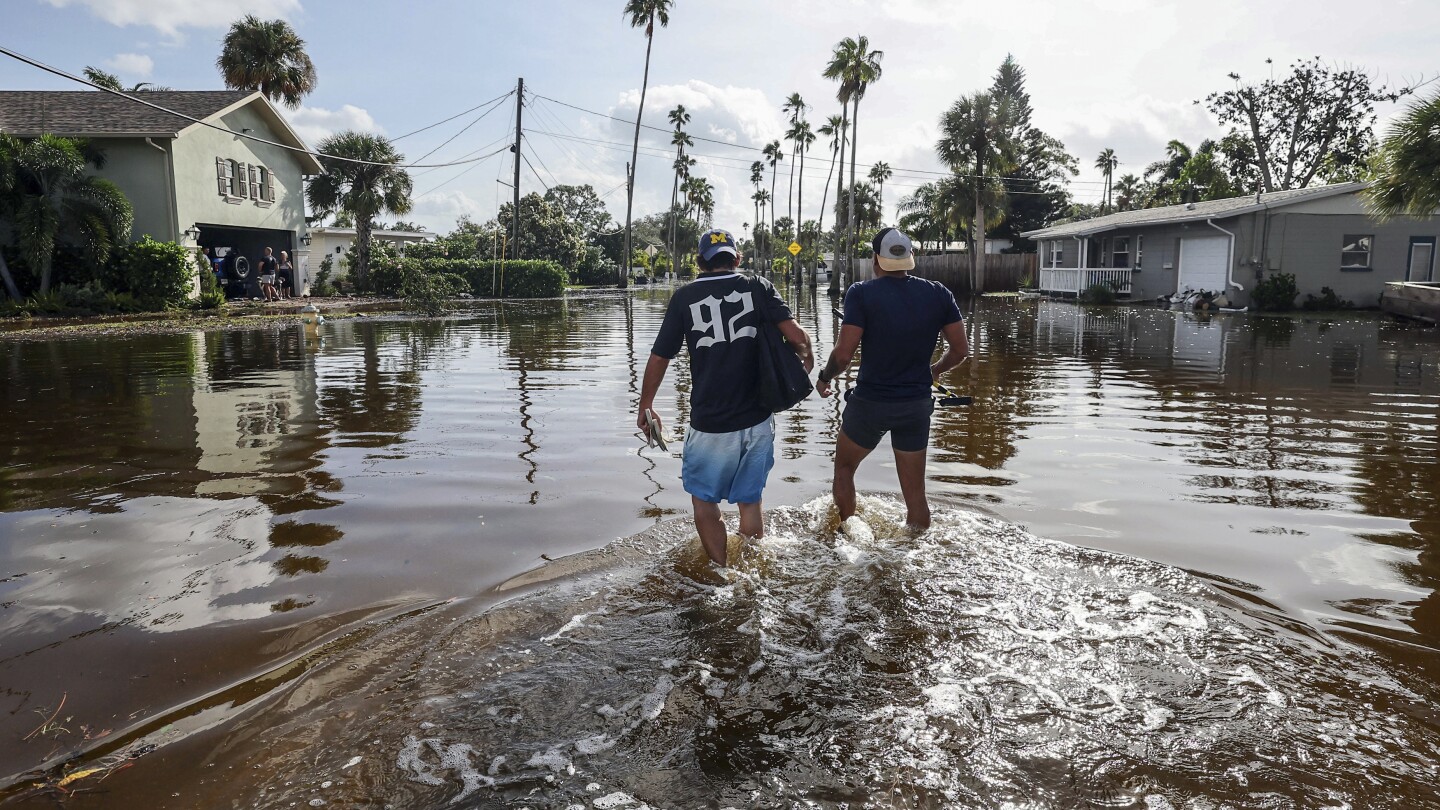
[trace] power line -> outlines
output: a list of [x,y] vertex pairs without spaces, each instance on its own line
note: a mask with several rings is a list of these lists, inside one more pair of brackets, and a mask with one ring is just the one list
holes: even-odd
[[485,160],[507,151],[509,146],[496,150],[487,155],[477,159],[472,165],[446,180],[424,192],[414,195],[413,199],[418,199],[434,192],[474,170],[482,165]]
[[[632,126],[637,123],[632,120],[627,120],[574,105],[539,94],[532,94],[536,97],[575,110]],[[759,152],[763,154],[763,148],[743,145],[696,135],[689,135],[692,139],[752,152]],[[894,169],[894,171],[912,174],[946,177],[956,176],[972,178],[976,175],[916,169]],[[987,175],[985,179],[1010,180],[1024,182],[1046,182],[1033,178]],[[672,130],[641,123],[641,128],[663,133],[670,134]],[[1071,181],[1077,183],[1104,184],[1100,181]],[[872,168],[874,164],[861,164],[855,163],[856,167]]]
[[362,165],[381,166],[406,169],[417,168],[442,168],[475,161],[459,161],[442,164],[407,164],[378,162],[327,154],[305,148],[297,147],[226,128],[162,106],[126,93],[110,89],[0,46],[0,53],[49,73],[92,88],[200,125],[241,138],[280,148],[288,151],[306,154],[316,158]]
[[498,97],[482,103],[462,112],[437,122],[421,128],[390,139],[393,142],[401,140],[428,130],[461,117],[469,113],[495,102],[503,100],[513,94],[515,90],[510,90]]
[[489,109],[482,113],[454,135],[434,148],[418,159],[421,162],[456,139],[497,109],[499,108],[499,103],[511,94],[507,94],[494,101]]
[[544,179],[540,176],[538,172],[531,163],[528,157],[522,152],[520,156],[523,160],[526,166],[529,167],[532,173],[545,189],[548,193],[550,186],[545,183]]

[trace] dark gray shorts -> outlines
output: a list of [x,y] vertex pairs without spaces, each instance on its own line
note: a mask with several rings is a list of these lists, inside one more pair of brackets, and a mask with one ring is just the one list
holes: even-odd
[[887,432],[891,434],[892,448],[897,451],[914,452],[926,450],[934,402],[931,397],[901,402],[878,402],[867,400],[852,394],[848,399],[843,413],[841,429],[855,443],[868,450],[873,450]]

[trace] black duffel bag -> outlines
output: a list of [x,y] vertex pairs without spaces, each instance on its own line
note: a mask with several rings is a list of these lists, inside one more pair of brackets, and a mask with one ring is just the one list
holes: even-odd
[[776,325],[764,317],[764,306],[759,304],[768,296],[774,295],[773,289],[758,279],[751,280],[758,296],[757,307],[762,317],[757,337],[758,363],[758,380],[757,391],[763,405],[774,414],[787,410],[804,400],[814,388],[800,358]]

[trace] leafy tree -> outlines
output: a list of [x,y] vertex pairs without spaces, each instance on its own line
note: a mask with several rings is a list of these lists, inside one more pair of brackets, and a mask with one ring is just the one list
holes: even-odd
[[[804,120],[798,120],[787,132],[787,136],[795,146],[794,151],[798,154],[799,170],[799,178],[796,199],[796,208],[799,212],[799,216],[803,217],[803,199],[804,165],[806,155],[815,141],[816,137],[809,122]],[[803,230],[799,235],[802,248],[812,244]],[[800,258],[805,259],[810,258],[802,251]],[[799,99],[797,94],[793,99]]]
[[[634,183],[636,174],[638,154],[638,143],[646,95],[648,91],[648,75],[654,30],[657,22],[663,27],[668,27],[669,12],[674,0],[627,0],[623,14],[633,28],[644,28],[647,42],[641,95],[636,117],[631,159],[628,170],[624,245],[622,256],[631,256],[631,233],[633,209]],[[621,267],[620,287],[627,287],[629,282],[628,268]]]
[[1264,192],[1305,188],[1329,167],[1363,164],[1366,149],[1373,139],[1368,136],[1376,120],[1375,104],[1395,100],[1413,90],[1410,86],[1393,90],[1376,82],[1362,69],[1326,65],[1317,57],[1292,63],[1289,75],[1253,83],[1243,82],[1239,73],[1230,73],[1234,88],[1212,93],[1203,100],[1207,108],[1230,132],[1248,139],[1253,147],[1249,155]]
[[1001,181],[1002,193],[996,198],[1004,201],[1005,215],[997,221],[991,217],[996,237],[1010,239],[1017,250],[1034,250],[1034,243],[1019,234],[1050,225],[1067,210],[1071,198],[1067,188],[1068,180],[1078,174],[1078,161],[1066,151],[1062,142],[1033,126],[1029,96],[1025,89],[1025,70],[1009,55],[998,69],[991,91],[992,95],[1009,99],[1012,113],[1011,141],[1016,144],[1017,160]]
[[791,162],[787,203],[787,216],[794,221],[795,216],[795,169],[797,161],[799,145],[797,141],[798,128],[808,107],[799,92],[790,94],[782,106],[782,111],[788,114],[791,127],[786,131],[785,139],[791,142]]
[[305,43],[288,23],[280,19],[264,21],[252,14],[232,24],[223,41],[221,54],[217,59],[217,66],[227,87],[238,90],[251,91],[258,90],[271,100],[293,108],[298,107],[303,97],[313,92],[318,80],[315,67],[304,47]]
[[1393,124],[1378,152],[1375,162],[1375,183],[1365,190],[1367,206],[1382,217],[1403,215],[1430,216],[1440,207],[1440,91],[1427,100],[1413,104]]
[[[85,140],[45,135],[38,138],[23,140],[0,133],[0,219],[8,221],[21,258],[39,277],[38,292],[43,295],[50,291],[56,248],[62,245],[77,248],[92,264],[103,265],[117,246],[129,240],[133,216],[132,205],[121,190],[110,181],[90,176],[88,170],[105,166],[104,153]],[[6,266],[4,275],[8,293],[18,298],[18,293]]]
[[[680,184],[689,174],[696,161],[692,158],[687,157],[685,150],[693,145],[693,141],[684,130],[692,118],[683,105],[677,105],[667,116],[674,129],[671,142],[676,148],[676,157],[673,167],[675,174],[670,205],[673,210],[679,203]],[[669,232],[669,251],[674,259],[680,252],[677,236],[673,230]]]
[[972,272],[972,290],[983,290],[983,277],[987,208],[994,193],[995,175],[1004,175],[1015,165],[1018,151],[1013,138],[1014,126],[1012,102],[1008,96],[996,96],[986,91],[958,99],[941,118],[941,138],[937,145],[938,156],[957,174],[970,173],[974,189],[975,212],[971,225],[974,236],[971,254]]
[[[780,141],[775,140],[765,146],[763,150],[764,157],[769,164],[771,172],[772,186],[770,192],[770,199],[776,203],[771,206],[770,221],[770,231],[775,232],[775,222],[778,211],[778,200],[775,196],[775,188],[778,177],[778,163],[784,159]],[[772,262],[774,258],[772,254],[766,258]]]
[[1145,201],[1145,207],[1174,204],[1182,201],[1182,188],[1180,184],[1182,174],[1193,153],[1189,146],[1177,139],[1172,139],[1166,146],[1166,158],[1151,164],[1146,168],[1144,175],[1146,181],[1153,184],[1151,196]]
[[1188,201],[1201,201],[1221,199],[1237,196],[1240,192],[1235,186],[1227,172],[1216,144],[1212,141],[1206,139],[1186,163],[1181,172],[1178,185],[1184,190]]
[[1094,167],[1101,171],[1104,177],[1104,190],[1102,198],[1102,210],[1108,210],[1113,200],[1112,196],[1113,174],[1119,163],[1113,149],[1105,148],[1098,156]]
[[611,229],[613,220],[604,203],[590,184],[580,185],[560,185],[549,188],[543,197],[546,202],[558,207],[564,216],[576,225],[583,237],[589,242],[591,237],[603,231]]
[[[853,112],[850,117],[851,164],[849,181],[851,189],[846,224],[847,244],[854,232],[854,217],[850,215],[855,209],[856,153],[858,149],[858,113],[859,103],[870,85],[880,79],[882,72],[880,63],[884,55],[883,51],[870,49],[868,37],[862,35],[856,38],[845,38],[834,47],[831,59],[822,74],[825,78],[841,83],[836,97],[842,104],[842,110],[847,103],[853,103]],[[829,291],[832,295],[839,293],[839,273],[832,273]]]
[[364,290],[370,266],[371,244],[375,218],[387,212],[398,215],[411,211],[412,182],[408,172],[398,166],[404,159],[384,136],[350,131],[330,136],[319,143],[320,159],[324,172],[308,181],[306,193],[311,209],[316,215],[327,216],[338,211],[353,217],[356,230],[356,260],[352,267],[355,283]]
[[389,229],[399,231],[424,232],[427,230],[424,226],[408,221],[398,220],[391,225]]
[[[575,272],[584,256],[587,245],[584,233],[580,225],[567,216],[564,208],[533,192],[522,197],[520,203],[519,254],[529,260],[544,260],[553,262],[569,272]],[[499,222],[511,222],[514,215],[514,203],[508,202],[501,206],[493,231],[499,230]]]

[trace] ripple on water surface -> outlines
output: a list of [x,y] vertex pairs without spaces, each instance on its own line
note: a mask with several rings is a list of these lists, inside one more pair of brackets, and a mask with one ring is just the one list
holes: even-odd
[[722,578],[703,564],[682,520],[591,555],[589,568],[452,627],[394,677],[372,685],[374,711],[357,712],[344,731],[314,734],[314,717],[275,724],[280,737],[253,761],[271,776],[266,801],[489,807],[1190,807],[1419,806],[1434,800],[1440,728],[1429,701],[1387,675],[1365,652],[1294,633],[1242,608],[1182,571],[1153,563],[1037,539],[1011,524],[969,513],[943,511],[931,531],[915,537],[893,529],[904,513],[893,500],[865,499],[863,510],[876,538],[846,539],[822,502],[772,512],[771,536],[738,552],[738,564]]

